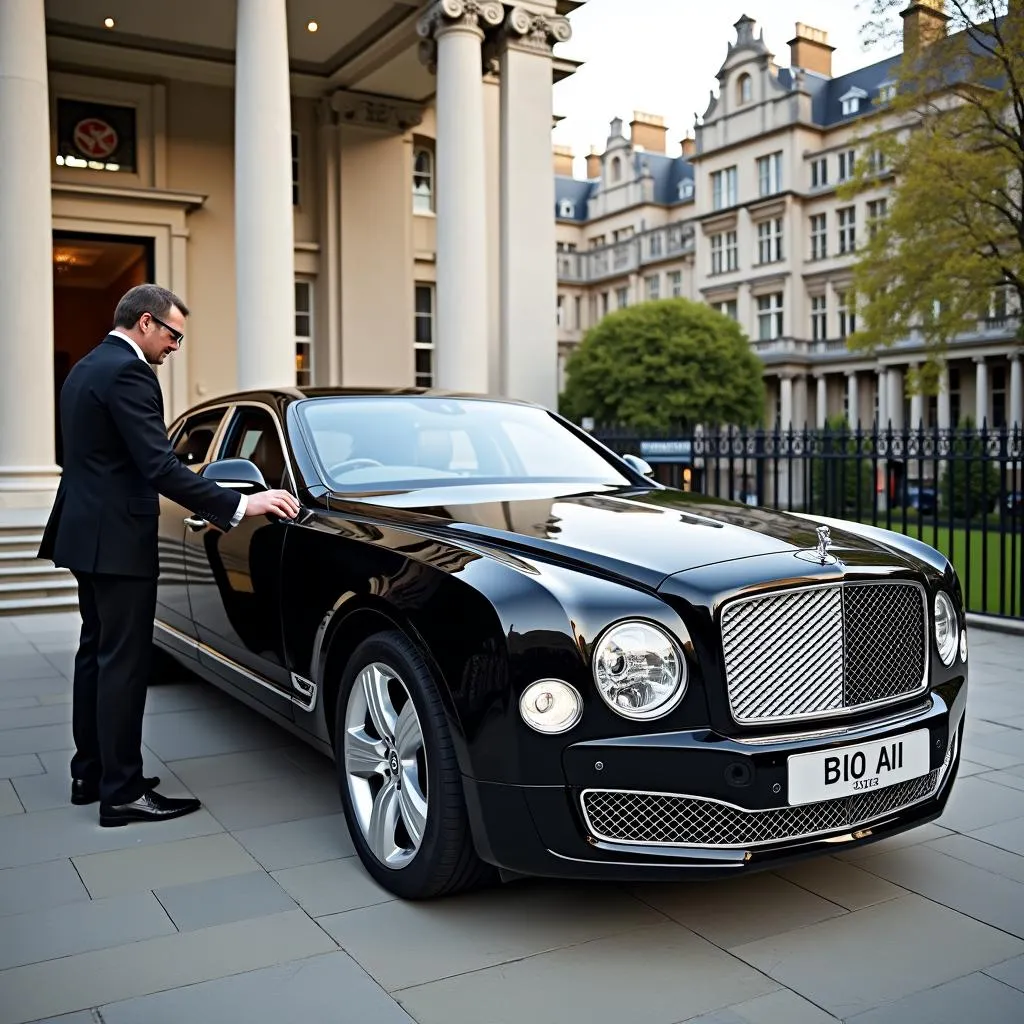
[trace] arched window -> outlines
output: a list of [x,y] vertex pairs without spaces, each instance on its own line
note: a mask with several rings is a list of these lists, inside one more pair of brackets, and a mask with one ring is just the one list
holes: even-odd
[[737,85],[737,92],[738,102],[741,104],[749,103],[752,99],[752,80],[750,74],[743,74],[739,79]]
[[621,181],[622,173],[622,160],[617,156],[613,158],[611,165],[611,179],[612,183],[617,183]]
[[433,153],[427,148],[417,148],[414,153],[413,198],[413,206],[414,212],[433,212],[434,184],[434,166]]

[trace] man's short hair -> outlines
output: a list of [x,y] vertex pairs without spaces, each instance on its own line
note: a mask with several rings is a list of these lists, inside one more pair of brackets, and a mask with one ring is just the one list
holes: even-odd
[[124,294],[116,307],[113,328],[132,328],[137,324],[142,314],[149,312],[152,316],[162,319],[166,318],[172,307],[176,307],[186,318],[190,313],[183,301],[172,292],[155,284],[145,283],[134,287]]

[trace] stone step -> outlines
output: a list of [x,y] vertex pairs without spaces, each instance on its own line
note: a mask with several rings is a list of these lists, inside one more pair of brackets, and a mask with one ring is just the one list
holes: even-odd
[[73,596],[18,598],[0,597],[0,617],[17,615],[47,613],[61,611],[76,611],[78,607],[77,594]]
[[26,560],[24,565],[14,562],[0,561],[0,584],[11,583],[25,583],[40,582],[51,580],[63,582],[74,578],[65,569],[57,569],[52,564],[37,560],[33,562]]

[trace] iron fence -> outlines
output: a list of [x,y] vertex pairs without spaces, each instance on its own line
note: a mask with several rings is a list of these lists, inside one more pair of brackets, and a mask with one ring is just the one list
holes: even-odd
[[914,429],[691,429],[654,433],[614,426],[591,429],[595,437],[620,454],[634,453],[650,463],[659,482],[720,498],[850,520],[894,530],[919,539],[943,552],[957,568],[969,612],[1008,617],[1024,618],[1024,437],[1019,427],[944,430],[922,427]]

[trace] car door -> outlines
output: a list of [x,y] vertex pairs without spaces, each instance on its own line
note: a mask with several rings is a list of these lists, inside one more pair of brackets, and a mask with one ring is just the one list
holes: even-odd
[[[226,534],[208,524],[186,528],[185,541],[189,601],[200,645],[199,660],[229,682],[278,713],[292,718],[292,681],[284,656],[280,612],[280,579],[282,550],[289,524],[274,517],[246,517]],[[237,404],[232,410],[217,453],[219,458],[247,458],[258,466],[268,487],[295,490],[276,414],[267,405]]]
[[[191,516],[190,510],[161,495],[158,534],[159,573],[157,592],[156,629],[159,639],[180,655],[195,659],[197,634],[194,628],[188,594],[185,561],[185,518]],[[226,405],[202,410],[179,420],[169,430],[169,438],[176,455],[182,463],[195,471],[199,471],[209,458],[227,410]]]

